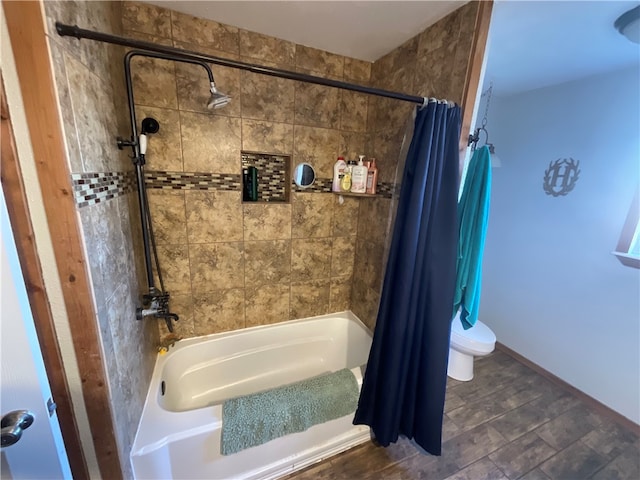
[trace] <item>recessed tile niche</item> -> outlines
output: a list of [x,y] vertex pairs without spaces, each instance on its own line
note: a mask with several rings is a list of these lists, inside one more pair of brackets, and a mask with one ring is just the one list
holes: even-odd
[[[285,203],[289,202],[290,198],[291,170],[290,172],[291,157],[286,155],[241,151],[242,165],[243,202],[251,203],[260,202],[274,202]],[[251,196],[247,190],[251,190],[251,172],[250,167],[256,168],[257,191],[257,195]]]

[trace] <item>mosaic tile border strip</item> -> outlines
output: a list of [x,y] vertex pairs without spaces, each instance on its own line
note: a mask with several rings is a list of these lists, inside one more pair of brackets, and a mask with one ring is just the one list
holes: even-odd
[[78,208],[81,208],[97,204],[128,193],[134,190],[135,186],[135,175],[133,171],[126,172],[102,172],[80,173],[72,173],[71,177],[74,193],[74,197]]
[[[132,170],[127,172],[105,172],[75,173],[71,174],[74,195],[78,208],[82,208],[100,203],[135,191],[135,174]],[[145,171],[145,181],[147,188],[169,190],[212,190],[241,191],[241,174],[198,173],[157,171]],[[332,178],[316,178],[314,185],[303,189],[291,182],[291,190],[300,193],[332,193]],[[288,201],[282,196],[281,184],[279,180],[274,180],[273,189],[260,199],[269,202]],[[397,185],[389,182],[378,183],[378,191],[375,197],[392,198],[396,189]]]
[[148,188],[170,190],[217,190],[236,191],[241,189],[241,174],[196,173],[182,172],[152,171],[145,171],[145,183]]

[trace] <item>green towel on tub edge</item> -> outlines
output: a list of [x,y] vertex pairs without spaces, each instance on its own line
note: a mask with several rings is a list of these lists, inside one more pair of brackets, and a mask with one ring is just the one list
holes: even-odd
[[347,368],[339,371],[270,390],[229,400],[223,403],[222,425],[221,454],[228,455],[269,441],[288,434],[305,431],[314,425],[336,419],[354,412],[356,408],[359,395],[359,388],[354,374]]

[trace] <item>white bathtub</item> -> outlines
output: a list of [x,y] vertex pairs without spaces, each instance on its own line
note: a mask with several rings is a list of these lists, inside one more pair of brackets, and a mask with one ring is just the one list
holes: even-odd
[[352,425],[353,414],[312,427],[305,431],[278,438],[264,444],[223,457],[220,453],[222,402],[227,399],[273,388],[344,368],[352,369],[360,386],[362,382],[361,366],[366,363],[371,343],[371,333],[351,311],[183,340],[170,349],[169,353],[158,357],[131,454],[131,463],[136,479],[273,479],[297,470],[368,440],[370,436],[368,427]]

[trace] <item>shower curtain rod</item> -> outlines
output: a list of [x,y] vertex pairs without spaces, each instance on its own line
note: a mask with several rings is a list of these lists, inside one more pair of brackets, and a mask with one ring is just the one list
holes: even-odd
[[[436,101],[436,99],[411,95],[335,80],[253,64],[208,55],[193,51],[181,49],[104,33],[80,28],[81,27],[56,22],[57,33],[61,36],[71,36],[79,39],[83,38],[118,45],[167,54],[180,56],[187,59],[203,61],[223,66],[249,71],[254,73],[338,88],[415,103],[423,105],[430,101]],[[455,102],[445,101],[451,105]]]

